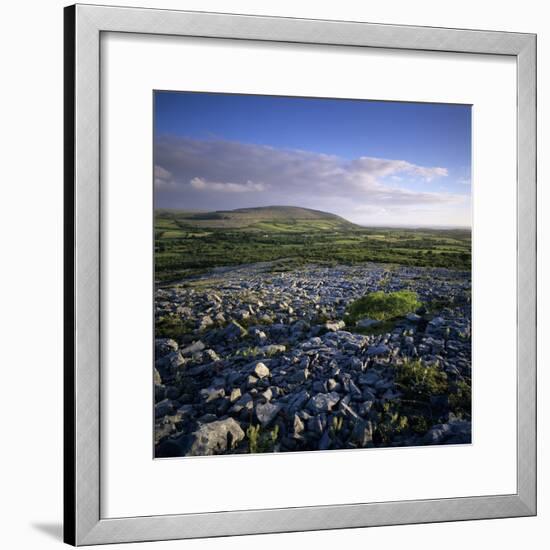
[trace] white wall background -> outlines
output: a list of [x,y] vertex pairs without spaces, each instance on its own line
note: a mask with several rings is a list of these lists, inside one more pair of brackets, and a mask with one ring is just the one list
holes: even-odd
[[[0,115],[2,166],[0,217],[3,254],[0,275],[0,356],[3,373],[2,396],[0,400],[3,438],[0,459],[0,539],[6,548],[46,549],[61,545],[62,489],[62,63],[62,0],[29,0],[7,3],[2,9]],[[280,0],[224,0],[140,1],[140,5],[151,7],[333,19],[530,32],[538,33],[539,91],[539,466],[539,517],[529,518],[275,535],[150,544],[151,548],[232,549],[270,548],[312,546],[321,549],[338,546],[386,548],[459,549],[483,544],[504,550],[521,547],[544,548],[550,538],[550,491],[548,471],[541,466],[550,459],[547,449],[550,405],[542,396],[548,392],[550,379],[545,369],[550,353],[544,341],[550,322],[548,290],[543,283],[549,263],[549,224],[542,217],[550,208],[545,182],[550,166],[548,129],[550,121],[545,95],[550,94],[550,21],[540,0],[478,2],[473,0],[449,3],[438,0],[390,0],[383,2]],[[102,0],[105,4],[132,5],[132,0]]]

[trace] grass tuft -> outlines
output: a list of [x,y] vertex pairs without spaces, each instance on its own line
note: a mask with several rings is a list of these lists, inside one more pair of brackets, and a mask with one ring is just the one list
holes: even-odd
[[350,321],[354,323],[362,318],[368,318],[380,321],[385,321],[413,312],[421,306],[421,304],[416,293],[411,291],[405,290],[387,293],[383,291],[374,292],[360,298],[349,304],[346,312]]

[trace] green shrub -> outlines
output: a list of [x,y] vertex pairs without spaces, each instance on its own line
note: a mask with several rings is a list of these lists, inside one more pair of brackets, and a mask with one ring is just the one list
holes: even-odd
[[332,419],[332,423],[329,429],[333,437],[338,433],[340,432],[343,426],[343,417],[334,416]]
[[397,320],[388,320],[386,321],[381,321],[368,327],[359,327],[355,326],[353,329],[354,332],[364,335],[380,335],[392,332],[395,327],[397,323]]
[[274,446],[276,444],[279,434],[279,429],[280,431],[279,425],[275,425],[275,426],[270,432],[270,437],[272,446]]
[[395,384],[403,394],[405,399],[413,401],[428,402],[431,396],[447,394],[449,389],[446,373],[443,371],[438,363],[430,365],[425,364],[420,360],[409,360],[400,365],[396,366]]
[[411,291],[404,290],[387,293],[380,291],[370,293],[358,299],[349,305],[346,312],[350,321],[355,322],[359,319],[366,317],[376,320],[382,321],[401,316],[414,311],[419,308],[421,304],[416,293]]
[[424,434],[428,431],[429,427],[428,420],[423,416],[419,415],[417,416],[413,416],[410,421],[411,427],[414,432],[418,434]]
[[247,428],[246,433],[249,444],[249,453],[256,453],[273,452],[279,436],[280,426],[276,425],[269,431],[262,431],[260,425],[251,425]]
[[235,356],[250,357],[254,357],[260,354],[260,352],[259,347],[255,346],[253,347],[249,347],[238,350],[235,354]]
[[375,425],[375,432],[378,440],[386,445],[392,440],[395,435],[405,433],[409,428],[409,419],[401,410],[401,404],[397,401],[386,401],[382,406],[378,416],[378,420]]
[[455,385],[449,396],[449,404],[454,414],[460,417],[469,417],[471,414],[471,381],[459,380]]
[[182,337],[193,332],[194,327],[193,323],[189,321],[185,321],[178,317],[174,316],[167,316],[156,321],[155,328],[155,338],[171,338],[179,342]]
[[256,325],[260,324],[258,320],[255,316],[248,316],[250,317],[243,318],[239,320],[237,324],[238,324],[245,329],[250,327]]
[[257,453],[259,449],[259,443],[260,425],[255,426],[251,425],[247,428],[246,432],[249,442],[249,453]]

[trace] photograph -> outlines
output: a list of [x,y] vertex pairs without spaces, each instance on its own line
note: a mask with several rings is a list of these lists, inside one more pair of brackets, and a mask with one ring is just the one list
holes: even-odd
[[465,105],[163,91],[154,91],[154,167],[154,457],[159,458],[229,454],[340,450],[471,443],[471,105]]

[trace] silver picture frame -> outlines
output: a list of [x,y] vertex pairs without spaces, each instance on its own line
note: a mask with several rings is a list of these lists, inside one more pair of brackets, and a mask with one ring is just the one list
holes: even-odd
[[[65,7],[65,283],[64,492],[64,541],[75,546],[83,545],[331,529],[526,516],[536,515],[536,35],[532,34],[241,15],[85,5]],[[517,492],[513,494],[384,502],[139,517],[102,518],[100,512],[100,193],[100,34],[107,31],[112,32],[218,38],[291,43],[514,56],[517,68]]]

